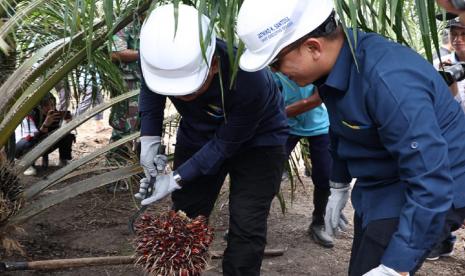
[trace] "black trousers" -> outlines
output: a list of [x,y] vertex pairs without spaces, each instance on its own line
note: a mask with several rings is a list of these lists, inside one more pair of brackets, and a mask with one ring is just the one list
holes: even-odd
[[[198,177],[194,180],[184,184],[183,188],[172,193],[173,206],[174,210],[183,210],[190,218],[199,215],[209,216],[223,184],[225,177],[229,173],[231,181],[229,199],[229,211],[230,215],[228,241],[223,260],[223,275],[260,275],[260,269],[266,242],[267,220],[272,200],[279,190],[286,154],[283,146],[270,146],[268,147],[257,147],[248,149],[236,154],[225,162],[217,174]],[[192,156],[195,151],[177,146],[175,151],[174,166],[176,168]]]
[[311,161],[312,167],[311,178],[314,185],[313,198],[314,210],[312,216],[312,225],[324,225],[324,218],[329,195],[330,195],[329,178],[332,165],[332,161],[329,149],[330,140],[328,134],[323,134],[321,135],[304,137],[293,135],[289,135],[286,145],[286,154],[289,156],[301,138],[307,139],[309,156]]
[[[354,233],[349,270],[349,276],[359,276],[380,265],[384,252],[388,245],[392,236],[397,230],[399,219],[397,218],[377,220],[371,222],[364,228],[362,228],[362,219],[355,214],[354,217]],[[448,238],[451,232],[460,228],[465,218],[465,208],[456,209],[452,207],[446,215],[446,220],[440,240],[441,241]],[[424,253],[424,255],[413,270],[409,272],[412,276],[420,268],[430,251]]]
[[461,208],[459,209],[451,209],[448,213],[446,217],[446,222],[445,226],[437,243],[437,244],[442,243],[455,238],[451,233],[459,229],[463,225],[465,218],[465,208]]
[[[72,160],[72,145],[75,140],[75,134],[67,134],[44,153],[45,156],[52,152],[58,148],[59,150],[59,158],[65,160]],[[43,139],[36,139],[28,141],[29,140],[23,139],[19,140],[16,144],[15,158],[18,158],[25,154],[42,140],[46,137],[41,138]]]

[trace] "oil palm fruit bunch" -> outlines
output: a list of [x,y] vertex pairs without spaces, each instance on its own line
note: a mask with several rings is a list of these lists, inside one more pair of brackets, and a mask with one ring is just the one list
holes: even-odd
[[207,225],[206,217],[200,216],[193,219],[188,218],[184,212],[180,211],[176,212],[170,211],[156,216],[148,214],[144,214],[135,224],[136,236],[136,265],[142,266],[149,275],[162,275],[191,276],[198,275],[205,270],[207,263],[210,258],[208,248],[213,240],[213,229]]
[[4,225],[6,221],[20,209],[23,202],[23,188],[21,184],[18,176],[12,168],[10,164],[4,160],[0,160],[0,226]]
[[23,203],[23,188],[21,184],[17,173],[12,168],[11,164],[6,161],[2,158],[0,158],[0,239],[1,251],[8,254],[14,251],[24,253],[22,250],[20,245],[12,236],[21,230],[20,228],[14,225],[8,224],[8,219],[18,212]]

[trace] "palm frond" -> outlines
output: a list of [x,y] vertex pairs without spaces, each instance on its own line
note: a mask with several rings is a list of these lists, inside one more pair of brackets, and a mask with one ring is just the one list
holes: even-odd
[[143,172],[142,168],[138,165],[134,165],[126,167],[120,168],[106,173],[100,174],[90,178],[70,184],[54,193],[45,196],[37,200],[32,204],[27,205],[22,209],[8,221],[8,225],[21,223],[30,218],[42,212],[47,209],[64,201],[89,191],[120,180],[125,179],[130,176]]
[[[36,183],[31,186],[24,191],[24,197],[29,200],[37,195],[42,191],[51,187],[56,184],[60,182],[60,180],[79,167],[85,164],[99,156],[121,145],[137,138],[141,133],[137,132],[122,138],[99,149],[79,159],[72,162],[66,166],[58,170],[47,176],[47,178]],[[108,167],[105,169],[109,169]]]

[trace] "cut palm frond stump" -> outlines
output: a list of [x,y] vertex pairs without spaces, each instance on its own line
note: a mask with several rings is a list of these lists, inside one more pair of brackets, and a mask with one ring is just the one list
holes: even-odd
[[14,235],[20,233],[22,229],[14,225],[8,224],[8,220],[19,211],[23,203],[23,188],[17,174],[12,168],[11,164],[1,158],[0,159],[0,247],[0,255],[4,254],[9,255],[14,252],[18,252],[24,255],[24,252],[21,246],[14,237]]
[[202,216],[192,219],[188,218],[185,213],[170,211],[157,216],[144,214],[135,225],[136,233],[136,265],[142,266],[145,271],[150,275],[169,275],[190,276],[199,275],[205,269],[210,258],[208,249],[213,240],[213,229],[207,225],[206,218]]

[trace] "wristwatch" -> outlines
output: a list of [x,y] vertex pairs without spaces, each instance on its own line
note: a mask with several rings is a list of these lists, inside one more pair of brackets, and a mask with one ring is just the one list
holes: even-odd
[[178,185],[181,186],[183,185],[183,181],[181,177],[177,171],[174,171],[173,174],[173,178]]

